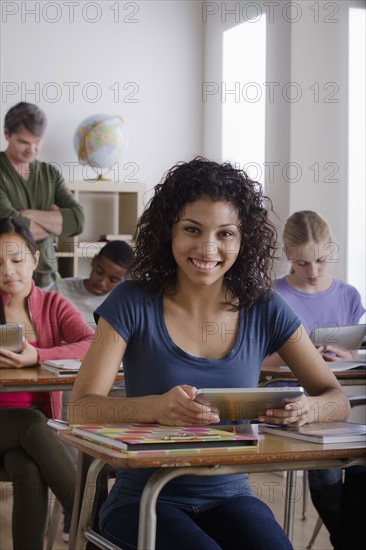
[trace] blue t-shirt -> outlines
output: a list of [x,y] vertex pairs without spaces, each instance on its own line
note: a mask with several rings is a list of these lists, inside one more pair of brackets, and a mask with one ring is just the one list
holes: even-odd
[[[257,387],[261,366],[265,356],[278,350],[299,327],[300,321],[283,299],[275,292],[268,301],[254,305],[249,314],[241,311],[237,337],[232,349],[225,357],[218,359],[209,359],[192,356],[181,349],[172,341],[165,324],[162,295],[149,293],[137,282],[125,281],[114,288],[103,303],[96,311],[96,320],[100,315],[118,332],[128,344],[123,360],[127,397],[162,394],[177,385],[186,384],[198,387]],[[215,501],[225,497],[250,493],[246,474],[222,476],[184,476],[169,483],[160,494],[159,499],[194,505]],[[101,520],[116,507],[139,501],[142,490],[153,469],[120,469],[116,481],[102,509]]]

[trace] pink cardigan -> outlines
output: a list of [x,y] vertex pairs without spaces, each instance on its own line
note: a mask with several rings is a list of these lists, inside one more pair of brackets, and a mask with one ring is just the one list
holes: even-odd
[[[33,281],[31,292],[28,298],[28,309],[37,335],[39,363],[49,359],[84,358],[94,335],[94,331],[84,320],[82,315],[76,307],[60,293],[52,291],[48,292],[36,286]],[[45,413],[49,416],[54,416],[58,418],[61,416],[62,392],[52,392],[52,394],[46,394],[48,398],[45,408]],[[9,294],[1,292],[1,297],[4,309],[10,299]],[[12,395],[13,399],[16,394],[7,394]]]

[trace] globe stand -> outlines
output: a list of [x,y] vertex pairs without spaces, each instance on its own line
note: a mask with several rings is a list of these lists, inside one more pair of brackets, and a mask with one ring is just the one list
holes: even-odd
[[106,175],[100,174],[99,174],[96,179],[98,181],[112,181],[112,178],[108,178],[104,176]]
[[106,177],[107,175],[110,171],[110,169],[108,169],[103,173],[101,169],[97,170],[93,165],[89,165],[95,172],[97,177],[89,179],[91,181],[106,181],[110,182],[114,180],[111,178]]

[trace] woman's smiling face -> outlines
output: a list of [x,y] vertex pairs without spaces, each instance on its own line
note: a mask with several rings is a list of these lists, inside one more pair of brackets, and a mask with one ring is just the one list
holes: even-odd
[[177,266],[177,277],[185,277],[193,283],[200,285],[209,285],[224,277],[225,273],[231,268],[235,261],[240,248],[241,236],[239,227],[240,221],[237,211],[232,203],[227,201],[213,201],[207,197],[202,197],[194,202],[186,204],[179,214],[179,220],[173,225],[172,234],[172,250]]

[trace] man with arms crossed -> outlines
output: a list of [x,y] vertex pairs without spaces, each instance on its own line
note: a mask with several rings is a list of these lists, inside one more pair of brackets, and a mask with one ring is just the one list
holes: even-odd
[[47,120],[45,115],[39,107],[33,104],[21,102],[10,109],[5,116],[4,125],[4,132],[8,145],[7,149],[0,153],[0,217],[19,217],[28,226],[37,242],[37,247],[40,251],[40,260],[38,268],[35,274],[35,283],[41,287],[49,287],[56,278],[58,267],[55,248],[55,236],[72,236],[80,234],[83,230],[84,218],[82,206],[77,203],[68,188],[60,172],[52,164],[36,160],[47,125]]

